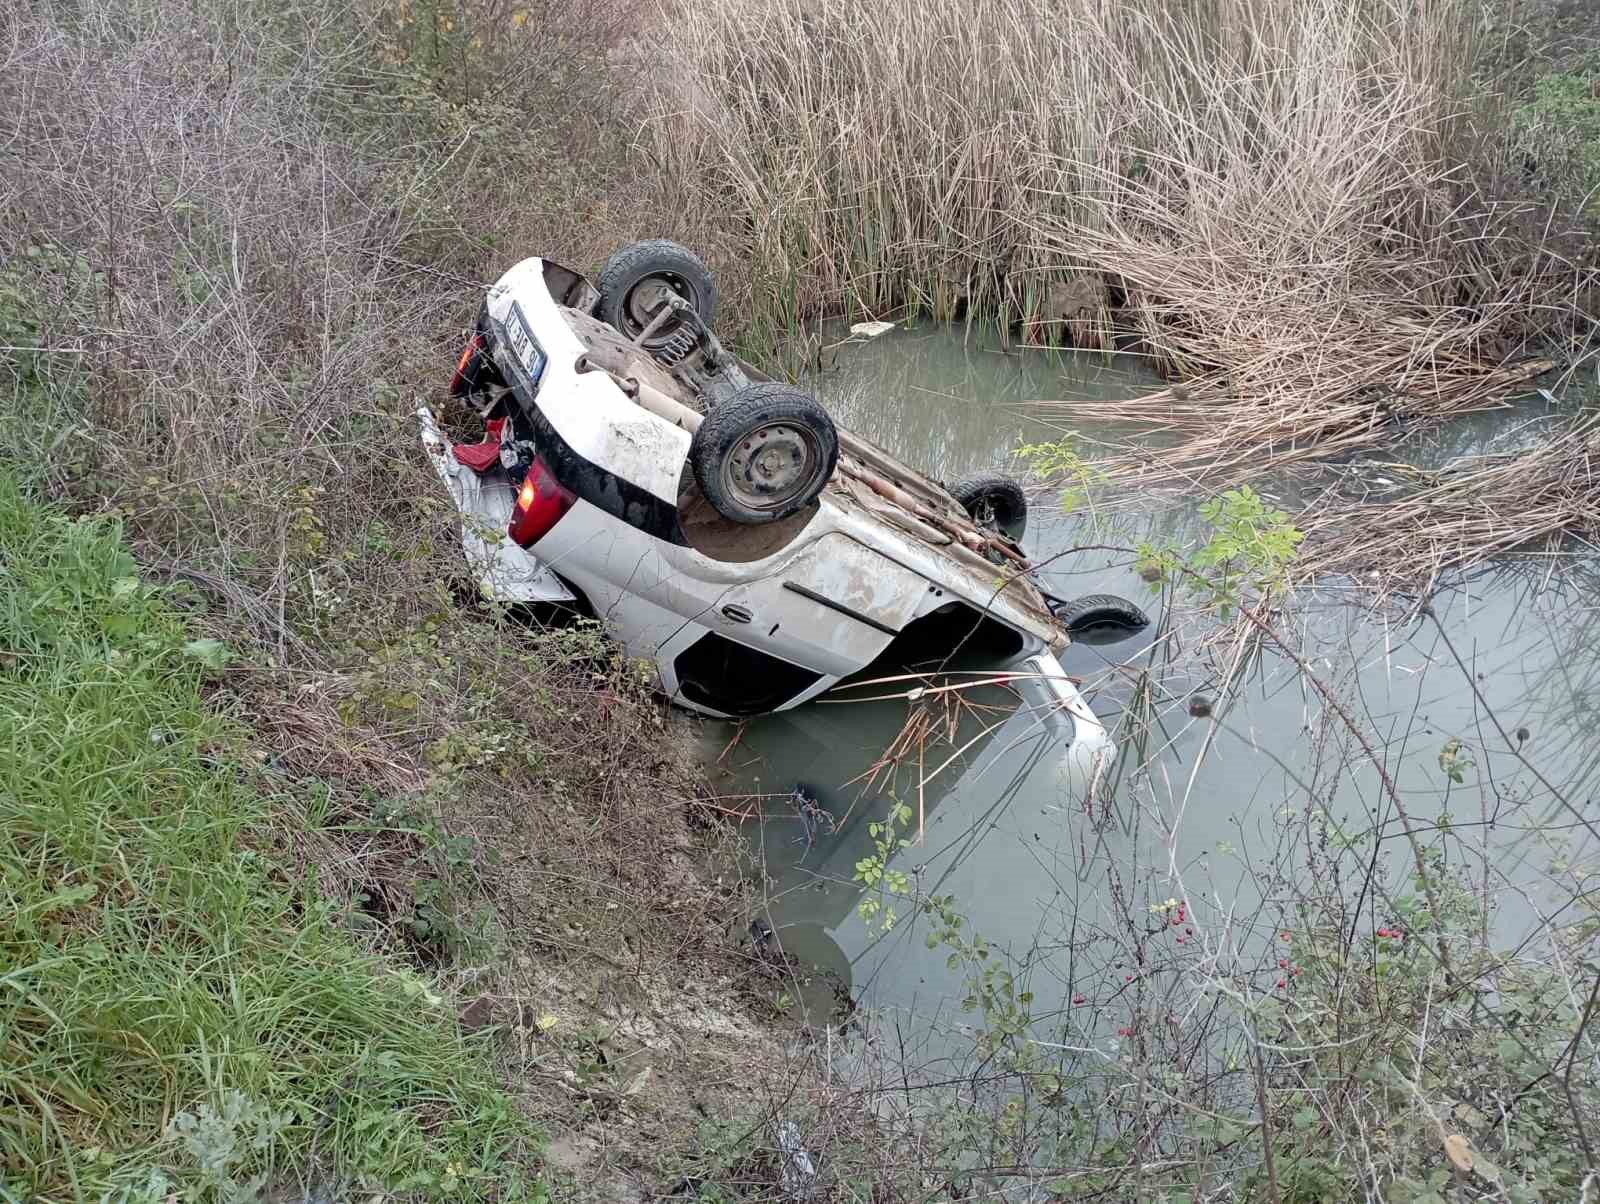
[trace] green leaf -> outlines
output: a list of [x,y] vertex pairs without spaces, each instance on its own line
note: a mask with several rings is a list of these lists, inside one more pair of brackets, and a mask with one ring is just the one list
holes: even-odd
[[135,613],[110,613],[103,619],[103,626],[107,634],[120,637],[136,635],[143,625],[141,620]]
[[223,642],[213,639],[198,639],[187,642],[183,647],[183,654],[199,661],[209,669],[222,669],[232,657],[231,651]]
[[43,916],[59,910],[67,909],[92,900],[97,892],[97,887],[91,883],[58,890],[36,904],[30,905],[29,910],[37,916]]

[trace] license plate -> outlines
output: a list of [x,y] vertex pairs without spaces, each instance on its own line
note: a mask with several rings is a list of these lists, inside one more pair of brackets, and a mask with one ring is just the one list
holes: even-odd
[[530,385],[536,387],[539,383],[546,360],[545,354],[534,337],[519,305],[513,303],[509,320],[505,325],[506,336],[513,354],[527,375]]

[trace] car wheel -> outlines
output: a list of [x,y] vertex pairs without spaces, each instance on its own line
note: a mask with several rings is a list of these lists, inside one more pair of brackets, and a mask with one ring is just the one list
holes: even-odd
[[999,473],[980,473],[959,479],[950,489],[950,493],[964,508],[977,526],[985,530],[1006,535],[1014,541],[1021,539],[1026,529],[1027,503],[1021,486],[1015,479]]
[[[611,254],[596,280],[600,297],[597,316],[633,341],[647,328],[660,305],[675,296],[687,301],[703,324],[709,327],[715,314],[717,295],[710,273],[701,259],[690,250],[674,242],[658,239],[633,243]],[[660,326],[642,346],[653,354],[667,348],[684,323],[673,319]]]
[[790,516],[814,501],[832,476],[838,457],[838,436],[830,416],[810,395],[783,383],[762,382],[741,388],[710,411],[694,434],[689,454],[692,471],[703,495],[723,517],[745,525],[764,524]]
[[1051,606],[1056,618],[1072,634],[1077,635],[1093,629],[1110,628],[1130,632],[1140,630],[1149,625],[1150,619],[1136,604],[1119,596],[1107,594],[1096,594],[1082,597]]

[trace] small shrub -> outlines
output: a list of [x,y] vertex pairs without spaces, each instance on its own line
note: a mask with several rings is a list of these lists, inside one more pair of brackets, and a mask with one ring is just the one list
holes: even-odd
[[1015,452],[1035,475],[1061,484],[1059,499],[1062,510],[1068,513],[1078,510],[1089,500],[1092,488],[1105,482],[1104,474],[1090,461],[1081,456],[1072,437],[1068,436],[1059,440],[1038,444],[1026,444],[1018,447]]

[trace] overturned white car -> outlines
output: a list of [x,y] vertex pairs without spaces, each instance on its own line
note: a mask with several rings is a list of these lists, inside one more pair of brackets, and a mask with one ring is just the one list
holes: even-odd
[[1103,597],[1075,605],[1042,594],[1017,543],[1027,512],[1019,487],[1000,475],[975,478],[946,489],[836,426],[810,395],[764,376],[723,349],[710,330],[716,294],[703,263],[677,244],[652,240],[614,254],[595,284],[539,257],[522,260],[494,284],[451,387],[484,417],[488,435],[480,445],[452,445],[423,409],[423,438],[465,518],[467,552],[489,592],[506,601],[572,601],[591,610],[632,655],[654,663],[662,692],[681,705],[713,716],[736,717],[790,708],[875,664],[935,659],[970,648],[1043,680],[1070,720],[1076,752],[1102,758],[1110,754],[1109,737],[1055,658],[1078,623],[1143,623],[1136,608]]

